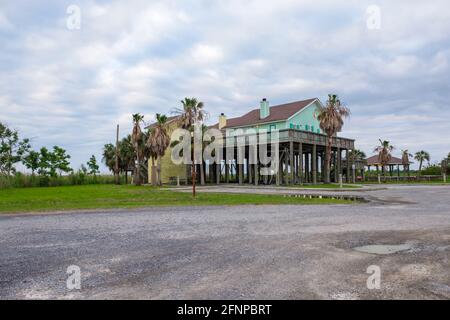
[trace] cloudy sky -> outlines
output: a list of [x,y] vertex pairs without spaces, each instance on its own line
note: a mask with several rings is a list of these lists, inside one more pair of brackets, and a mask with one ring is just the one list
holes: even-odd
[[[390,140],[397,149],[396,154],[406,148],[413,152],[423,149],[431,153],[433,161],[440,161],[450,150],[450,12],[446,0],[422,1],[371,1],[357,0],[335,1],[304,0],[252,1],[233,0],[163,1],[39,1],[1,0],[0,5],[0,119],[32,139],[34,147],[59,145],[67,149],[72,156],[72,164],[76,169],[93,154],[100,158],[103,144],[114,140],[116,123],[120,123],[123,135],[131,131],[131,113],[142,112],[148,122],[153,120],[155,113],[170,113],[184,96],[195,96],[204,101],[212,124],[222,111],[229,117],[238,116],[256,106],[261,98],[266,97],[272,105],[315,97],[325,101],[328,93],[335,91],[353,112],[340,135],[356,139],[357,147],[370,154],[380,138]],[[77,29],[77,8],[81,19]]]

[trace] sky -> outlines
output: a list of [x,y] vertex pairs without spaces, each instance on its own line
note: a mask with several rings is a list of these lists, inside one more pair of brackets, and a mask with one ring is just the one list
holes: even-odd
[[371,155],[379,139],[388,140],[396,147],[393,155],[400,156],[401,150],[408,149],[411,153],[421,150],[430,152],[432,162],[439,162],[450,150],[450,12],[446,0],[423,1],[415,0],[381,1],[348,0],[344,1],[312,0],[245,1],[239,0],[129,1],[39,1],[1,0],[0,8],[0,121],[20,131],[22,136],[31,138],[33,147],[60,145],[72,155],[72,167],[76,169],[93,154],[100,160],[103,144],[115,141],[116,124],[120,124],[121,137],[131,132],[131,114],[144,113],[146,123],[153,122],[156,113],[171,114],[184,97],[196,97],[204,102],[209,115],[208,123],[214,124],[222,111],[228,117],[239,116],[258,106],[261,99],[266,97],[272,105],[317,97],[324,103],[329,93],[336,93],[351,111],[340,136],[356,139],[356,147]]

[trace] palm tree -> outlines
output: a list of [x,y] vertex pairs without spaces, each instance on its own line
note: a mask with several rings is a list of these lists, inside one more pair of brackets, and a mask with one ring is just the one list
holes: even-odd
[[392,156],[391,154],[394,149],[394,148],[390,143],[390,142],[386,140],[382,141],[383,140],[379,139],[380,145],[376,147],[375,146],[374,152],[379,154],[378,155],[378,162],[381,164],[382,168],[382,173],[384,177],[385,175],[385,166],[388,165],[391,160]]
[[[161,175],[161,162],[164,155],[170,143],[170,137],[167,131],[167,115],[156,114],[156,123],[151,129],[147,142],[147,146],[151,149],[152,155],[152,184],[155,185],[157,184],[160,185],[162,184]],[[157,166],[158,164],[157,173],[157,182],[155,181],[154,176],[154,161],[155,157],[157,160]]]
[[408,149],[404,150],[402,150],[402,160],[403,168],[407,170],[409,176],[410,158],[414,156],[413,155],[409,153]]
[[349,160],[353,163],[357,161],[361,161],[366,159],[366,155],[363,151],[356,149],[349,151]]
[[418,161],[419,161],[419,175],[421,174],[423,162],[424,161],[426,160],[429,164],[430,158],[430,154],[427,152],[422,150],[416,153],[415,154],[414,159]]
[[326,133],[328,137],[328,141],[326,150],[325,167],[325,183],[330,183],[330,177],[331,155],[333,138],[337,133],[341,131],[344,123],[344,118],[350,116],[350,110],[346,107],[342,105],[337,95],[333,94],[328,94],[328,100],[325,107],[320,106],[319,110],[319,114],[317,118],[320,122],[320,128]]
[[106,144],[105,144],[103,149],[102,160],[109,170],[114,173],[115,171],[115,146],[110,143]]
[[132,115],[133,121],[133,128],[131,136],[132,145],[133,145],[135,151],[136,159],[137,165],[136,163],[135,178],[135,185],[139,186],[140,184],[141,186],[141,176],[140,174],[141,166],[142,150],[140,146],[142,138],[142,131],[140,125],[140,124],[143,120],[144,116],[138,113]]
[[[194,128],[194,125],[202,123],[205,120],[207,115],[203,108],[204,106],[203,102],[198,101],[196,98],[186,98],[181,101],[182,105],[182,108],[177,108],[174,112],[178,117],[178,123],[180,127],[189,131],[193,132]],[[195,166],[194,151],[192,147],[191,159],[193,160],[192,171],[192,177],[193,195],[195,198],[195,189],[196,171]],[[203,159],[200,166],[201,184],[204,184],[204,180]]]
[[135,172],[135,158],[136,160],[135,151],[131,139],[131,135],[127,135],[126,137],[122,139],[119,143],[119,167],[121,171],[125,173],[125,183],[128,184],[128,172],[130,171]]

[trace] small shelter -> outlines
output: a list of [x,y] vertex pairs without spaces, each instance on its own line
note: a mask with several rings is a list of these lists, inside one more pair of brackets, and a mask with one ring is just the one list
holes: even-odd
[[[413,163],[412,162],[408,162],[408,164],[403,163],[402,159],[392,156],[391,159],[388,164],[384,166],[387,167],[389,171],[389,175],[392,176],[395,168],[397,172],[397,176],[400,177],[400,166],[401,166],[404,173],[408,172],[409,174],[409,165]],[[366,165],[368,168],[369,173],[371,169],[371,167],[376,167],[377,172],[379,172],[382,166],[382,164],[380,163],[378,155],[373,156],[366,159]]]

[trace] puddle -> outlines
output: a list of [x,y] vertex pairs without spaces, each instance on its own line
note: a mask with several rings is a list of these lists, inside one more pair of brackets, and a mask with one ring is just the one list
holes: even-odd
[[402,244],[398,245],[369,245],[352,248],[355,250],[359,252],[369,253],[382,255],[391,254],[404,251],[409,250],[413,248],[413,244]]
[[329,195],[309,194],[285,194],[284,197],[306,198],[309,199],[330,199],[347,200],[359,202],[370,202],[364,198],[359,196],[343,195]]

